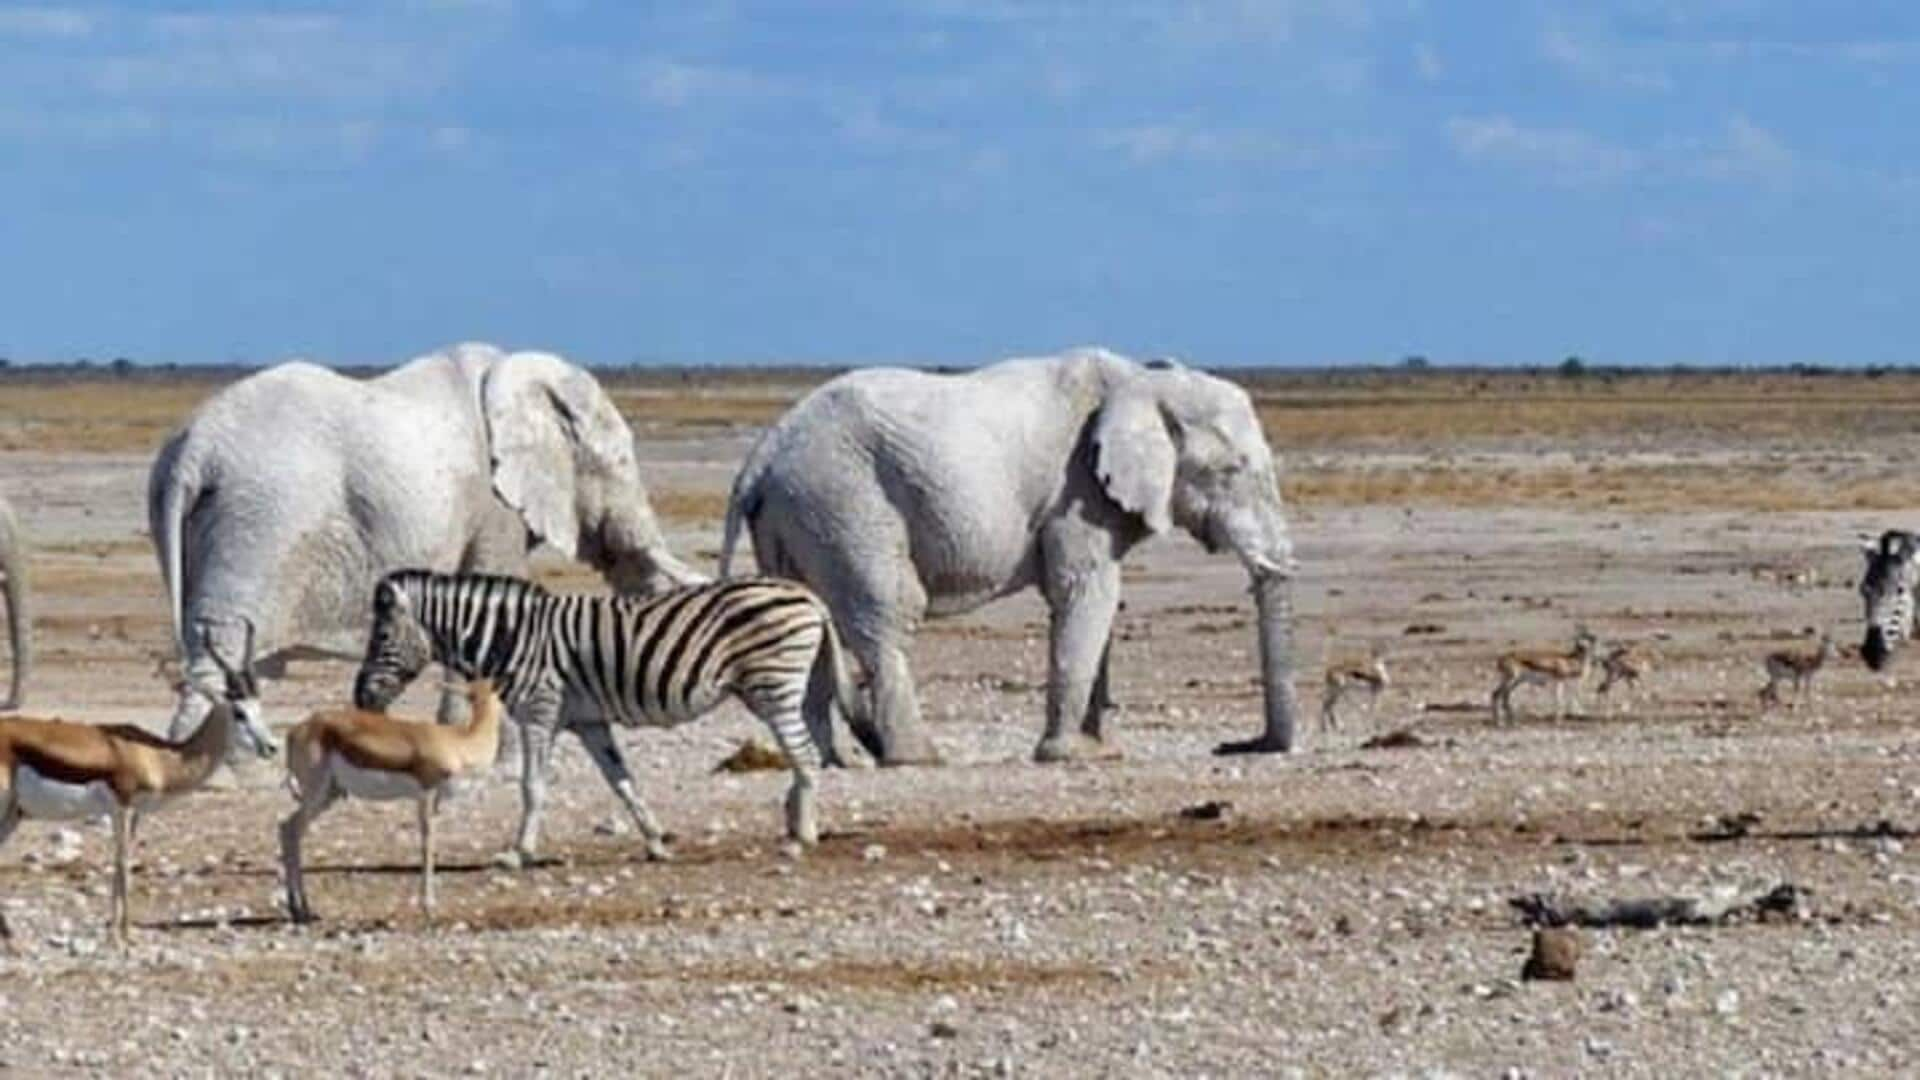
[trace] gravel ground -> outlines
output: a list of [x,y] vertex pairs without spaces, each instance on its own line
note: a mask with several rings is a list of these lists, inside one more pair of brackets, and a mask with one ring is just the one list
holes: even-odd
[[[1884,682],[1843,657],[1806,708],[1759,713],[1760,656],[1820,626],[1858,640],[1852,535],[1882,524],[1874,515],[1353,508],[1300,513],[1302,698],[1317,717],[1319,665],[1385,643],[1394,686],[1289,758],[1216,760],[1207,749],[1258,727],[1252,615],[1239,569],[1183,541],[1154,544],[1131,563],[1114,665],[1123,761],[1061,767],[1031,765],[1044,685],[1044,611],[1029,597],[927,628],[913,655],[945,768],[833,773],[822,787],[823,845],[797,860],[779,853],[780,774],[714,775],[713,766],[756,730],[735,707],[683,729],[623,734],[645,791],[676,836],[677,861],[646,864],[583,753],[564,744],[546,843],[558,862],[516,874],[491,867],[518,813],[508,777],[442,813],[442,920],[429,928],[416,914],[412,813],[400,804],[344,806],[309,837],[310,892],[325,921],[302,929],[281,921],[272,823],[292,805],[271,769],[254,768],[142,825],[134,945],[121,953],[103,937],[110,839],[104,826],[25,825],[0,854],[0,1072],[55,1073],[687,1074],[1020,1075],[1478,1074],[1909,1073],[1916,1067],[1920,874],[1907,830],[1920,824],[1920,745],[1908,720],[1911,668]],[[36,711],[159,725],[169,700],[153,659],[167,639],[160,588],[142,532],[144,456],[0,454],[0,476],[37,540],[42,664]],[[1534,892],[1588,900],[1758,893],[1786,881],[1809,891],[1799,915],[1730,925],[1582,930],[1583,956],[1571,982],[1522,981],[1530,933],[1507,901]],[[1564,643],[1575,624],[1654,646],[1661,664],[1638,693],[1554,719],[1546,693],[1521,691],[1518,722],[1492,727],[1483,708],[1500,648]],[[645,446],[654,484],[723,490],[742,439],[731,435]],[[313,663],[267,689],[275,723],[342,696],[350,668]],[[677,534],[683,551],[712,552],[716,524]],[[1368,736],[1400,728],[1418,745],[1366,749]]]

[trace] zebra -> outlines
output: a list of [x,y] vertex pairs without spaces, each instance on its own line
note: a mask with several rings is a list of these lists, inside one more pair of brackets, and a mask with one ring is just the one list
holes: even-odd
[[843,649],[826,606],[802,584],[770,578],[741,578],[678,589],[651,596],[557,594],[529,581],[507,576],[400,570],[383,577],[373,595],[374,622],[353,690],[356,708],[383,711],[431,661],[466,679],[489,678],[522,731],[522,816],[514,849],[501,858],[510,865],[529,865],[538,842],[551,748],[562,726],[576,734],[633,819],[650,859],[670,859],[663,831],[637,791],[610,730],[610,722],[668,727],[694,720],[732,695],[768,726],[790,762],[793,779],[785,801],[787,835],[802,847],[818,842],[814,776],[823,759],[834,760],[832,708],[852,717],[859,695],[845,668]]
[[1877,541],[1864,544],[1865,569],[1859,588],[1865,606],[1866,634],[1860,654],[1869,668],[1877,672],[1885,669],[1899,645],[1912,635],[1915,622],[1916,590],[1920,590],[1920,538],[1905,530],[1889,529]]

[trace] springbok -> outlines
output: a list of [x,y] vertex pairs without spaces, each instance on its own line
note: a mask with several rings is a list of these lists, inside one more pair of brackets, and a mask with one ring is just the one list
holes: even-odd
[[1366,660],[1330,664],[1325,671],[1321,718],[1322,730],[1338,730],[1338,706],[1341,700],[1349,694],[1363,690],[1367,693],[1369,713],[1373,709],[1381,692],[1390,684],[1384,656],[1377,647]]
[[226,759],[236,725],[259,757],[272,757],[279,747],[260,718],[257,692],[251,669],[254,627],[245,619],[246,646],[240,665],[231,665],[215,645],[205,622],[200,623],[206,650],[223,672],[223,692],[204,691],[216,702],[197,729],[183,741],[173,742],[132,725],[91,725],[54,719],[0,718],[0,845],[23,820],[69,820],[111,816],[114,841],[114,870],[109,926],[123,945],[128,938],[130,921],[128,897],[129,863],[137,816],[155,811],[199,788]]
[[1795,694],[1795,701],[1790,708],[1813,697],[1815,677],[1835,655],[1835,646],[1831,631],[1823,631],[1817,646],[1811,650],[1782,649],[1768,654],[1762,662],[1769,680],[1758,695],[1764,709],[1780,704],[1779,688],[1784,683],[1790,683]]
[[1607,696],[1616,685],[1626,684],[1631,691],[1638,693],[1641,679],[1653,670],[1655,660],[1651,651],[1639,644],[1625,644],[1612,649],[1601,661],[1602,679],[1596,691],[1599,696]]
[[301,924],[315,919],[305,891],[301,847],[306,828],[336,801],[347,796],[373,800],[412,799],[416,802],[420,835],[422,871],[420,900],[425,917],[432,920],[435,905],[433,819],[440,802],[458,792],[459,782],[491,769],[497,755],[503,708],[489,679],[474,679],[467,684],[470,718],[464,727],[401,719],[384,713],[345,708],[317,711],[289,732],[287,743],[288,780],[300,805],[279,826],[289,916]]
[[1555,691],[1556,719],[1566,716],[1566,688],[1570,683],[1574,689],[1575,707],[1580,708],[1579,690],[1590,672],[1599,644],[1597,638],[1584,627],[1577,627],[1573,647],[1565,651],[1542,649],[1513,650],[1500,655],[1496,662],[1499,680],[1491,696],[1492,719],[1496,722],[1513,717],[1511,694],[1521,685],[1551,685]]

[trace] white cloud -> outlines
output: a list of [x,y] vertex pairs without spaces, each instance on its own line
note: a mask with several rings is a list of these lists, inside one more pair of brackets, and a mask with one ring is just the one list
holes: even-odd
[[48,38],[72,38],[85,37],[93,32],[98,21],[92,13],[82,9],[69,7],[43,7],[29,6],[0,9],[0,36]]
[[1506,165],[1544,173],[1555,181],[1570,184],[1603,183],[1631,174],[1643,166],[1640,154],[1578,130],[1524,127],[1505,115],[1485,117],[1452,117],[1446,123],[1446,134],[1458,154],[1467,160]]
[[777,84],[766,77],[744,69],[684,63],[665,59],[650,59],[642,62],[631,71],[630,80],[642,100],[654,106],[669,109],[679,109],[692,105],[719,102],[736,102],[772,96],[780,91]]
[[1582,37],[1562,27],[1550,27],[1542,33],[1539,42],[1539,55],[1574,79],[1593,85],[1645,92],[1669,91],[1674,83],[1664,70],[1636,61],[1617,46],[1596,37]]
[[1266,132],[1239,130],[1209,130],[1169,124],[1152,124],[1109,130],[1096,134],[1095,145],[1121,154],[1137,165],[1154,165],[1171,162],[1258,165],[1290,170],[1303,170],[1380,160],[1392,150],[1385,140],[1361,137],[1337,137],[1304,141]]
[[1426,81],[1437,81],[1445,75],[1445,67],[1437,50],[1428,43],[1416,43],[1413,49],[1414,70],[1420,78]]
[[1736,115],[1729,120],[1723,133],[1716,139],[1703,143],[1689,143],[1682,146],[1689,172],[1704,178],[1737,181],[1783,182],[1793,177],[1798,165],[1798,157],[1779,137],[1742,115]]
[[1641,148],[1627,147],[1575,129],[1525,127],[1505,116],[1450,118],[1445,131],[1457,154],[1465,160],[1512,167],[1544,174],[1557,182],[1569,184],[1599,184],[1634,176],[1670,180],[1781,184],[1790,181],[1804,170],[1799,156],[1779,136],[1743,115],[1730,117],[1721,131],[1710,137],[1666,137]]

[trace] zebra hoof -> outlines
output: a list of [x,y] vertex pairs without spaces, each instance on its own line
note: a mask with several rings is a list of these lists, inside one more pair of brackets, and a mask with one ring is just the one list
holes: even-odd
[[509,849],[496,853],[490,860],[492,867],[512,871],[518,871],[531,864],[532,858],[516,849]]
[[674,861],[675,855],[664,843],[657,841],[646,843],[644,850],[646,861],[653,862],[669,862]]

